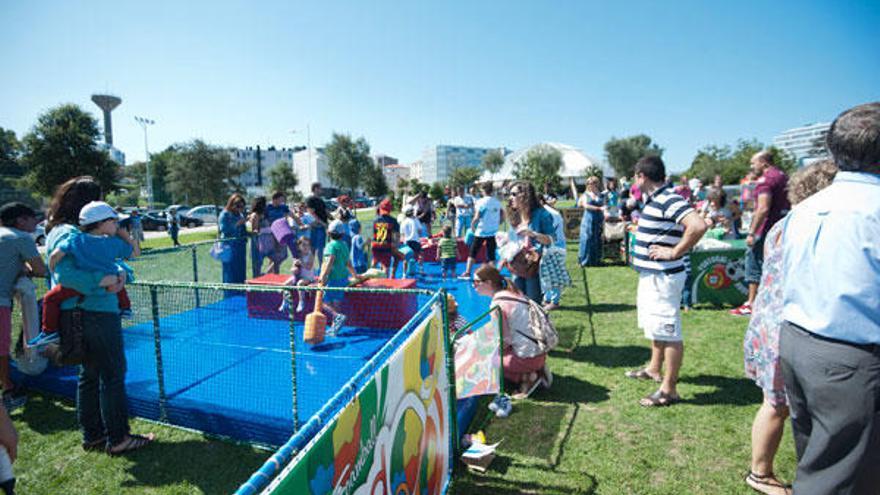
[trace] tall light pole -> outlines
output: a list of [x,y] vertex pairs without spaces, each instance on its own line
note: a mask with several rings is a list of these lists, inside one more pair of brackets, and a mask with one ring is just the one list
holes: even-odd
[[153,209],[153,193],[151,169],[151,161],[148,149],[147,132],[147,126],[156,124],[154,120],[149,119],[137,116],[134,116],[135,120],[139,123],[143,130],[144,134],[144,139],[146,162],[146,184],[148,204],[149,209]]

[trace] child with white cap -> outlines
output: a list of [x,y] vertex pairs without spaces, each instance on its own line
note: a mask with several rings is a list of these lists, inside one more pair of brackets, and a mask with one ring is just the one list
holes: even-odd
[[[49,265],[51,270],[67,255],[72,257],[78,269],[103,273],[99,286],[108,287],[116,284],[120,277],[126,277],[128,272],[117,263],[124,259],[141,255],[138,243],[132,239],[126,230],[118,228],[118,215],[107,203],[100,201],[92,201],[83,207],[79,216],[80,229],[81,233],[61,242],[49,256]],[[60,320],[60,306],[63,301],[83,295],[70,288],[57,284],[43,297],[43,329],[37,336],[28,342],[28,346],[38,346],[57,342],[59,338],[57,332]],[[117,293],[121,315],[131,317],[131,303],[124,288]]]

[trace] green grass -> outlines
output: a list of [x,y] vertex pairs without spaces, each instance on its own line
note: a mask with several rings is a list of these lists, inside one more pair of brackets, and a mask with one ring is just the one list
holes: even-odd
[[[215,239],[218,237],[216,231],[192,232],[190,233],[184,232],[180,234],[178,239],[180,243],[184,244]],[[170,236],[166,235],[147,239],[145,239],[141,244],[142,249],[150,249],[165,248],[173,246]]]
[[[478,475],[457,468],[454,494],[576,493],[619,494],[752,493],[741,480],[749,465],[751,423],[760,401],[760,390],[742,375],[742,338],[746,320],[728,315],[724,310],[704,306],[684,315],[685,355],[679,391],[686,402],[668,409],[641,408],[636,401],[653,390],[653,384],[625,379],[623,371],[642,365],[648,358],[648,344],[635,325],[635,272],[624,266],[608,266],[588,269],[593,310],[592,323],[597,344],[593,345],[580,274],[575,261],[576,244],[569,243],[570,267],[576,283],[563,296],[563,309],[553,313],[561,338],[560,346],[548,359],[556,377],[551,391],[538,390],[531,399],[516,403],[511,417],[497,420],[482,406],[474,423],[485,431],[490,442],[503,441],[488,473]],[[230,493],[269,457],[269,452],[209,438],[196,433],[133,419],[134,432],[157,432],[158,444],[124,458],[111,458],[103,454],[81,452],[74,410],[70,402],[33,392],[27,406],[11,415],[21,435],[19,458],[15,465],[20,493],[36,494],[147,493],[151,494]],[[790,433],[787,429],[775,469],[783,479],[792,480],[796,463]],[[161,269],[184,273],[191,269],[191,256],[172,257]],[[358,215],[368,236],[373,214]]]

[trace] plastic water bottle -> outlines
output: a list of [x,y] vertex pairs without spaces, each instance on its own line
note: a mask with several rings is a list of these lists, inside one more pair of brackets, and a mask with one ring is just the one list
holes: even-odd
[[8,453],[5,447],[0,447],[0,490],[1,490],[8,494],[11,493],[14,486],[15,480],[12,466],[12,462]]

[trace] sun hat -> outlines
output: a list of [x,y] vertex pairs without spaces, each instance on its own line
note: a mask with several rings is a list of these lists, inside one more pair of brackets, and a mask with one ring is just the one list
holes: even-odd
[[339,220],[334,220],[330,222],[328,228],[328,232],[331,233],[344,234],[345,232],[344,223]]
[[85,205],[81,210],[79,216],[79,221],[80,225],[89,225],[109,219],[119,219],[118,215],[110,205],[102,201],[92,201]]

